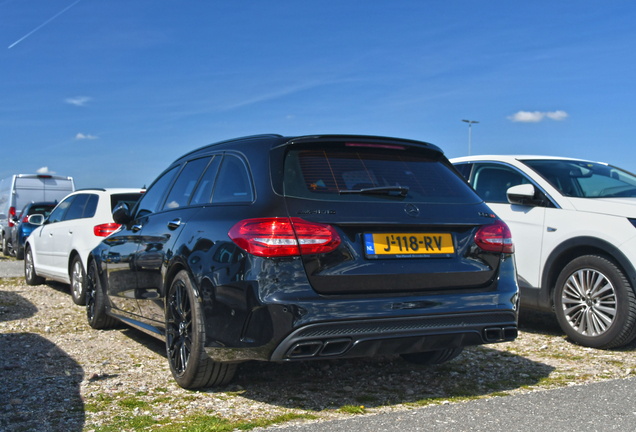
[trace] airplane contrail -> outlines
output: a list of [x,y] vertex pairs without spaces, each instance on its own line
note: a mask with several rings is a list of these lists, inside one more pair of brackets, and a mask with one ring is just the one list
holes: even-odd
[[8,49],[10,49],[31,35],[62,14],[81,1],[82,0],[77,0],[52,17],[18,40],[9,46]]

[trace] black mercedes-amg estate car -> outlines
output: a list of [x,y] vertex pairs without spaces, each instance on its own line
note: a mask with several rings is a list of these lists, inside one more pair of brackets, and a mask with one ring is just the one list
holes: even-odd
[[177,160],[155,180],[133,210],[122,204],[114,210],[114,220],[124,226],[94,249],[88,262],[87,317],[92,328],[106,328],[119,320],[165,340],[170,367],[177,383],[186,389],[225,384],[232,378],[237,364],[245,360],[288,361],[400,354],[405,360],[421,364],[441,363],[456,357],[465,346],[514,340],[517,335],[518,291],[512,241],[508,227],[494,215],[435,145],[418,141],[370,136],[330,135],[300,136],[260,135],[220,142],[192,151]]

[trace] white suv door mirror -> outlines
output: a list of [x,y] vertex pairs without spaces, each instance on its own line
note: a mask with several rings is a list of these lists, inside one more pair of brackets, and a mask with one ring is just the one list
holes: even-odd
[[508,201],[512,204],[531,205],[537,205],[536,200],[534,200],[535,192],[535,187],[531,184],[521,184],[509,188],[506,192]]

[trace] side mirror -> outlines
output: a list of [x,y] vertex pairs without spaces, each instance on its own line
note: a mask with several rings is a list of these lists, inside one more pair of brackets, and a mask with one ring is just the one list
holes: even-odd
[[534,199],[535,193],[535,187],[531,184],[523,184],[510,187],[507,191],[507,197],[508,201],[512,204],[529,205],[536,205],[539,203]]
[[35,214],[28,216],[27,220],[29,224],[40,226],[44,224],[45,218],[43,215],[39,214]]
[[115,223],[122,225],[128,224],[132,219],[129,208],[127,204],[122,202],[120,203],[114,208],[112,216]]

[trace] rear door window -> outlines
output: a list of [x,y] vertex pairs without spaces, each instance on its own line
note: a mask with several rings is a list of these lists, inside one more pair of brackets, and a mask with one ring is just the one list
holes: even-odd
[[197,159],[187,162],[173,186],[163,207],[164,210],[182,207],[188,205],[193,192],[198,183],[202,173],[210,162],[210,157]]
[[211,199],[214,184],[217,174],[222,155],[216,155],[209,164],[205,172],[200,180],[192,197],[189,205],[204,204],[209,203]]
[[397,150],[384,150],[380,148],[360,148],[356,149],[327,147],[308,150],[292,149],[286,154],[284,177],[285,196],[322,200],[357,201],[399,200],[406,202],[439,203],[475,203],[481,201],[456,173],[446,164],[444,156],[430,154],[413,149]]

